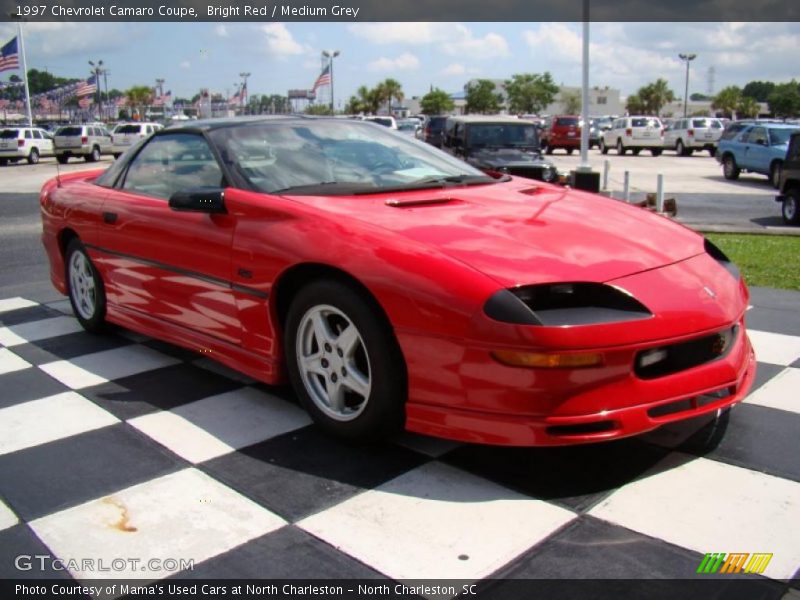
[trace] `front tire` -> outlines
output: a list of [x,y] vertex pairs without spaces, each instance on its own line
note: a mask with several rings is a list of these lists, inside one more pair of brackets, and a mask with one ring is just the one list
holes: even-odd
[[624,147],[621,139],[618,139],[616,146],[616,150],[618,155],[621,155],[619,156],[625,155],[626,151],[625,147]]
[[374,440],[400,429],[404,422],[404,408],[407,392],[404,360],[391,328],[378,308],[351,287],[337,281],[321,280],[309,284],[300,290],[292,301],[286,320],[284,348],[291,383],[296,393],[316,424],[333,435],[350,440]]
[[29,153],[29,154],[27,158],[27,162],[30,164],[38,164],[39,160],[40,157],[39,152],[36,148],[32,148]]
[[800,188],[793,188],[787,191],[782,204],[782,216],[785,223],[791,225],[800,225]]
[[741,170],[737,165],[735,160],[733,156],[729,154],[723,158],[723,174],[726,179],[730,180],[734,180],[738,179]]
[[94,333],[101,332],[105,328],[106,298],[102,279],[90,259],[84,247],[77,238],[69,243],[66,253],[66,279],[68,287],[68,292],[73,311],[81,326],[87,331]]
[[600,150],[602,154],[607,155],[609,150],[608,145],[607,147],[603,139],[601,138],[600,143],[599,141]]

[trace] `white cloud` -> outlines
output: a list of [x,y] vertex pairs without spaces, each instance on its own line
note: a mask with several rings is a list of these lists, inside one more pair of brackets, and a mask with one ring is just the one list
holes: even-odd
[[310,48],[297,42],[291,33],[283,23],[269,23],[259,27],[266,39],[266,47],[269,53],[280,58],[284,58],[291,55],[299,55],[309,52]]
[[504,37],[496,33],[491,32],[482,37],[475,38],[470,30],[466,27],[460,25],[455,28],[459,34],[457,38],[451,41],[442,43],[442,47],[445,53],[454,56],[462,56],[479,59],[488,59],[493,58],[506,57],[510,55],[508,43]]
[[225,24],[219,24],[214,27],[214,32],[216,36],[223,38],[229,37],[229,33]]
[[451,63],[446,67],[440,70],[439,73],[446,76],[460,76],[470,74],[475,74],[480,72],[480,69],[475,68],[471,67],[467,67],[460,63]]
[[386,72],[409,70],[416,70],[419,66],[419,61],[417,57],[410,53],[406,52],[393,59],[383,57],[371,62],[367,66],[368,70],[373,71],[388,71]]
[[183,69],[191,69],[191,62],[188,60],[183,60],[185,61],[180,62],[179,66]]
[[[134,23],[96,23],[74,22],[37,22],[25,24],[25,46],[29,61],[41,58],[72,56],[93,53],[104,53],[121,48],[140,39],[144,33],[146,25]],[[16,27],[12,25],[9,29],[9,36],[3,35],[1,39],[16,35]],[[0,29],[1,35],[4,29]]]

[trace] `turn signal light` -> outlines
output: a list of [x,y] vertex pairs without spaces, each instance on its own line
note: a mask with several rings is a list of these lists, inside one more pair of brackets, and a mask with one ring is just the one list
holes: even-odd
[[603,363],[602,353],[572,353],[568,354],[550,353],[539,353],[508,350],[491,351],[491,356],[498,362],[508,366],[532,368],[585,368],[598,366]]

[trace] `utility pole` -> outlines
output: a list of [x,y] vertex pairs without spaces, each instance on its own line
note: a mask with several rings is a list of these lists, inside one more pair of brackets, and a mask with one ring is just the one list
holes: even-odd
[[684,98],[684,113],[683,115],[686,119],[688,111],[688,96],[689,78],[689,74],[690,64],[692,60],[696,59],[697,55],[695,53],[685,54],[679,54],[679,58],[686,63],[685,93]]

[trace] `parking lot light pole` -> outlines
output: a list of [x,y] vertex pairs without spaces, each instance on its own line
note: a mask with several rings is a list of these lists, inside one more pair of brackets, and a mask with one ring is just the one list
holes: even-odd
[[583,0],[582,61],[582,78],[581,139],[580,145],[581,161],[576,170],[571,173],[572,185],[576,188],[597,193],[600,189],[600,173],[592,170],[588,160],[589,132],[590,128],[589,121],[589,36],[590,32],[589,21],[589,0]]
[[340,50],[332,50],[330,51],[326,50],[322,52],[322,55],[328,59],[330,79],[330,87],[331,91],[330,106],[331,114],[335,113],[334,112],[334,86],[333,63],[333,59],[340,54]]
[[686,118],[688,110],[688,96],[689,76],[690,62],[698,56],[694,53],[686,54],[679,54],[679,58],[686,63],[685,91],[684,100],[684,108],[683,117]]

